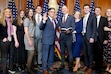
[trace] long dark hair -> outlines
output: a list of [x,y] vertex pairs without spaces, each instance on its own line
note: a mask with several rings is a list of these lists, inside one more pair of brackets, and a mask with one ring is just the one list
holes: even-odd
[[[17,22],[20,27],[23,24],[21,23],[20,14],[22,11],[25,12],[22,10],[20,10],[17,17]],[[24,20],[25,17],[25,15],[24,15],[24,17],[21,19]],[[24,13],[25,14],[25,13]]]
[[[34,14],[34,10],[32,8],[28,8],[30,9],[27,9],[25,15],[28,19],[32,21],[34,24],[35,26],[35,19]],[[29,14],[30,10],[33,10],[33,16],[30,18],[32,19],[30,19]]]

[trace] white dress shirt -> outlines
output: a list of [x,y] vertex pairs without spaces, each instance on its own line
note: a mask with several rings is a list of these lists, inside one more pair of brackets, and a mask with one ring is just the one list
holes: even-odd
[[99,25],[101,15],[96,16],[97,18],[97,27],[98,29]]
[[53,18],[52,18],[49,16],[48,16],[53,25],[54,29],[55,29],[56,26],[54,21]]
[[[36,23],[39,25],[42,19],[42,15],[37,13],[36,12],[35,17]],[[39,18],[39,22],[38,20]],[[38,18],[38,16],[39,16],[39,17]]]
[[[67,14],[63,15],[62,21],[63,23],[66,22],[68,16],[68,12]],[[65,19],[64,20],[64,18],[65,18]]]
[[83,32],[81,33],[86,33],[86,29],[87,23],[90,13],[89,13],[85,15],[84,14],[83,23]]

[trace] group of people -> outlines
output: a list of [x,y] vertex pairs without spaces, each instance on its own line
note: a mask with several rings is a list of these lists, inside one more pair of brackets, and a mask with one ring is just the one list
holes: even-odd
[[[97,73],[101,74],[102,67],[103,63],[103,61],[107,62],[107,66],[105,71],[111,73],[111,68],[110,70],[111,64],[111,53],[110,55],[111,49],[111,9],[107,9],[106,13],[106,17],[101,16],[102,11],[101,7],[96,7],[95,10],[95,14],[90,13],[90,7],[87,3],[83,6],[84,16],[83,18],[80,11],[74,11],[74,12],[73,16],[68,13],[69,9],[65,4],[62,8],[62,11],[63,15],[60,20],[56,20],[56,12],[54,8],[49,8],[47,13],[44,13],[43,16],[41,15],[42,9],[40,5],[37,5],[35,11],[36,11],[35,15],[33,9],[29,8],[26,12],[26,13],[22,10],[20,10],[16,19],[14,21],[13,19],[11,10],[9,8],[5,8],[1,14],[0,21],[0,35],[2,59],[2,66],[3,74],[7,74],[8,70],[11,73],[15,73],[14,68],[14,64],[18,70],[25,70],[25,69],[30,73],[28,74],[33,74],[32,67],[32,63],[36,62],[38,67],[42,69],[44,74],[49,74],[49,70],[53,71],[57,70],[52,66],[54,62],[54,47],[56,36],[56,29],[59,28],[60,30],[60,38],[59,36],[60,43],[61,57],[62,57],[60,69],[64,69],[65,67],[65,55],[66,51],[68,52],[68,56],[69,60],[68,63],[69,71],[74,72],[78,71],[79,67],[80,69],[81,52],[84,56],[84,65],[81,69],[81,70],[86,71],[86,74],[92,74],[93,70],[93,66],[95,65],[95,69]],[[37,53],[37,61],[33,60],[35,52],[36,49]],[[8,53],[9,55],[9,67],[7,70],[7,65]],[[76,62],[74,63],[74,58]]]

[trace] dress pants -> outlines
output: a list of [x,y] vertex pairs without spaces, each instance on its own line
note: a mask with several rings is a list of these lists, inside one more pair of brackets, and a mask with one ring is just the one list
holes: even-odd
[[42,38],[37,38],[35,39],[36,41],[35,42],[38,53],[38,64],[42,64]]
[[89,39],[88,41],[85,34],[83,37],[83,50],[84,56],[85,66],[87,66],[87,67],[92,69],[93,67],[93,43],[89,43]]
[[62,63],[64,66],[65,58],[65,53],[66,49],[67,49],[69,57],[69,64],[73,65],[72,64],[73,60],[72,49],[72,35],[71,34],[67,35],[64,33],[62,33],[61,36],[60,41],[60,45],[62,58]]
[[42,57],[42,66],[44,71],[47,70],[49,69],[47,68],[51,68],[54,61],[54,45],[52,44],[53,45],[43,44]]
[[6,72],[7,70],[7,63],[8,55],[8,51],[10,53],[9,56],[9,67],[12,71],[13,68],[13,64],[14,60],[13,61],[14,57],[14,47],[13,42],[8,42],[10,41],[5,42],[1,41],[2,53],[2,66],[3,72]]
[[95,70],[100,71],[102,69],[103,59],[103,42],[102,44],[97,36],[97,40],[94,44],[93,48],[94,52],[94,56],[95,66]]

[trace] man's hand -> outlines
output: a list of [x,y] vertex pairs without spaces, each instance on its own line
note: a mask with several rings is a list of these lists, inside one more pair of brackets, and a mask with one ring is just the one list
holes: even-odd
[[48,20],[47,13],[44,13],[43,15],[43,19],[46,23],[47,18]]
[[94,43],[94,39],[92,38],[90,38],[89,43]]
[[103,44],[107,44],[108,42],[108,40],[104,40]]
[[3,41],[4,42],[8,41],[7,38],[4,38]]
[[70,30],[67,30],[65,31],[67,35],[68,34],[70,33]]

